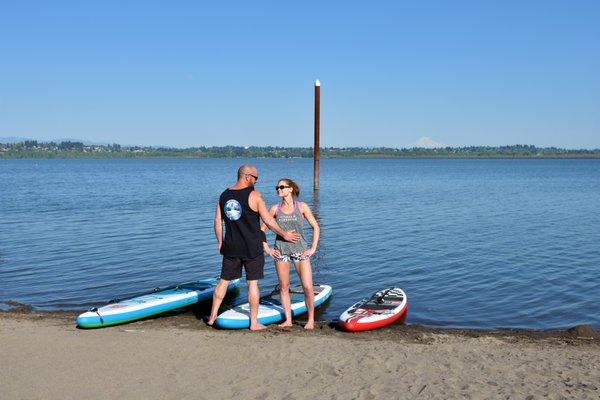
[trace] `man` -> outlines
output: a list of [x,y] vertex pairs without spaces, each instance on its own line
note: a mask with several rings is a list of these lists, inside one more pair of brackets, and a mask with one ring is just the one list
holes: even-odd
[[[241,277],[242,265],[245,269],[248,288],[248,299],[250,306],[250,330],[260,330],[266,327],[257,321],[260,294],[258,280],[263,278],[264,263],[263,242],[263,233],[260,228],[260,218],[273,231],[288,241],[295,242],[299,239],[300,235],[293,231],[283,231],[268,211],[260,193],[253,188],[259,178],[257,168],[251,165],[245,164],[238,169],[237,182],[222,193],[216,207],[214,223],[214,227],[218,248],[223,257],[220,280],[214,291],[211,312],[207,325],[212,326],[216,319],[219,308],[226,293],[229,281]],[[222,227],[222,220],[225,224],[225,236],[223,240]]]

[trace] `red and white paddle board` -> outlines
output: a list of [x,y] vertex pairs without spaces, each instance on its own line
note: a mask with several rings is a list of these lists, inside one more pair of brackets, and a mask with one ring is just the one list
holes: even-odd
[[353,305],[341,314],[338,323],[341,329],[354,332],[372,330],[386,326],[396,321],[404,316],[408,308],[408,302],[406,294],[402,289],[394,287],[376,292],[370,299],[364,299]]

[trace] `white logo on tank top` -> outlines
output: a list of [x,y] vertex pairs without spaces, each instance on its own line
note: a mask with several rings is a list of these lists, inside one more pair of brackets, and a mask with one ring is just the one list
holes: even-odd
[[228,219],[232,220],[233,221],[237,220],[241,217],[242,213],[242,208],[240,204],[237,200],[233,199],[230,199],[225,203],[224,208],[225,213]]

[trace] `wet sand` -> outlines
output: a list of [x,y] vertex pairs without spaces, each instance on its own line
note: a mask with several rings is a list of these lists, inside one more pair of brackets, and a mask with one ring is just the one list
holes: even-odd
[[560,398],[596,399],[600,397],[600,334],[587,325],[563,331],[500,331],[488,332],[396,325],[376,331],[352,334],[335,330],[329,323],[321,322],[313,332],[303,331],[300,320],[289,333],[273,327],[261,332],[215,330],[208,327],[191,311],[114,327],[92,330],[77,329],[74,323],[75,313],[40,313],[19,310],[0,313],[0,399],[69,399],[74,398],[107,399],[121,398],[136,399],[227,399],[237,397],[248,399],[348,399],[509,398],[513,399]]

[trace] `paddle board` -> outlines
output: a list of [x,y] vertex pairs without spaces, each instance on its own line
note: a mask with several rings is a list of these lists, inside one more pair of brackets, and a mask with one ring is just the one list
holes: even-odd
[[338,324],[342,329],[355,332],[376,329],[390,324],[404,316],[408,308],[408,301],[405,292],[399,288],[390,288],[376,292],[370,299],[364,299],[353,305],[341,314],[339,318]]
[[[285,317],[283,306],[281,304],[279,290],[277,289],[270,294],[260,298],[258,314],[258,322],[264,325],[267,325],[283,321]],[[236,329],[249,328],[249,317],[250,307],[248,302],[237,306],[224,312],[217,317],[215,324],[217,327],[227,329]],[[307,312],[307,308],[304,299],[304,294],[301,284],[290,288],[292,318]],[[314,304],[315,308],[324,303],[332,294],[332,288],[328,285],[314,284],[314,291],[315,295]]]
[[[210,278],[163,288],[158,288],[151,292],[124,300],[115,299],[110,301],[107,305],[97,308],[93,308],[89,311],[79,315],[76,320],[77,326],[81,328],[98,328],[131,322],[168,311],[187,306],[204,300],[211,299],[216,285],[220,279]],[[240,278],[229,282],[228,291],[240,285]]]

